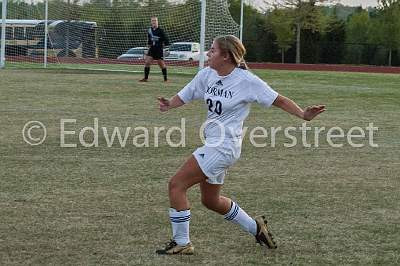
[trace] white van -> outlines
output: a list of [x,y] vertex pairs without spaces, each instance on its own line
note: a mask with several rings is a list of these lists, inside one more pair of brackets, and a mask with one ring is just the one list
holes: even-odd
[[[178,61],[199,61],[200,55],[200,44],[195,42],[177,42],[172,44],[169,48],[169,55],[165,57],[165,60]],[[205,51],[205,60],[209,59],[208,58]]]

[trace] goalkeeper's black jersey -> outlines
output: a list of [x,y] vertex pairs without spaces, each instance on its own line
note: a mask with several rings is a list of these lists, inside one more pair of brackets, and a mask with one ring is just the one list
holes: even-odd
[[151,45],[149,46],[157,48],[162,48],[165,44],[165,46],[169,45],[169,41],[168,38],[163,29],[159,28],[153,29],[154,28],[149,28],[147,33],[148,35],[148,45]]

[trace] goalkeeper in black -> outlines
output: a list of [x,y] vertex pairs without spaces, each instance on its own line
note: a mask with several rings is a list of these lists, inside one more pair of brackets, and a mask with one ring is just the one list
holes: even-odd
[[165,83],[168,81],[167,76],[167,69],[164,60],[163,50],[164,46],[168,46],[169,42],[168,38],[164,30],[158,27],[158,17],[151,17],[151,27],[147,30],[148,42],[148,47],[149,49],[147,54],[145,57],[144,78],[139,81],[143,82],[147,82],[150,70],[150,67],[153,61],[153,60],[157,60],[158,64],[161,68]]

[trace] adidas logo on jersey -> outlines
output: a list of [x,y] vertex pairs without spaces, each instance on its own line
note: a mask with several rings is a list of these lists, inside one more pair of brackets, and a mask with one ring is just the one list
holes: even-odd
[[204,155],[203,153],[198,155],[202,158],[204,158],[205,154]]

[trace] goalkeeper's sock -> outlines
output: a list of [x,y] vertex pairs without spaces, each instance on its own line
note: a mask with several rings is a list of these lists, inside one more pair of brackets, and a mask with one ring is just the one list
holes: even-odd
[[150,67],[145,67],[144,70],[144,78],[147,79],[148,79],[148,78],[150,71]]
[[173,237],[173,239],[178,245],[183,246],[187,245],[190,241],[189,234],[189,224],[191,215],[190,214],[190,210],[188,210],[178,211],[173,208],[169,208],[169,215],[172,227]]
[[162,70],[163,78],[164,76],[164,81],[167,81],[167,68],[163,68]]
[[257,231],[257,225],[254,219],[249,216],[244,210],[240,208],[238,204],[232,201],[231,202],[231,207],[230,211],[226,214],[224,216],[225,219],[232,222],[236,224],[239,224],[243,230],[252,234],[252,235],[256,235]]

